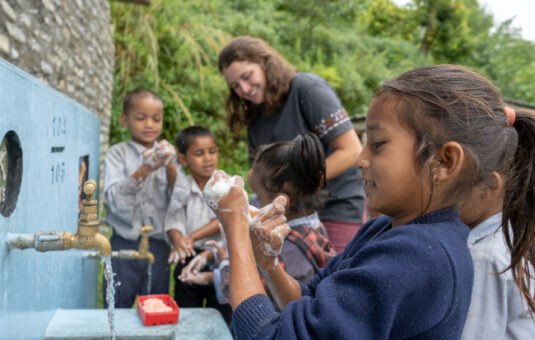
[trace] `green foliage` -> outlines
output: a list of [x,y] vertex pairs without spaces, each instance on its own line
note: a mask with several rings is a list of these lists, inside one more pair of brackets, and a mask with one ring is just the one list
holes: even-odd
[[116,52],[110,141],[115,143],[129,138],[129,134],[119,123],[124,93],[139,87],[146,87],[159,93],[165,104],[164,130],[163,137],[173,142],[178,131],[193,124],[207,126],[215,132],[220,148],[220,167],[231,173],[245,175],[249,167],[245,132],[238,138],[232,137],[226,124],[225,100],[229,90],[217,67],[218,52],[234,36],[247,34],[264,39],[277,49],[301,72],[314,72],[327,79],[337,92],[350,115],[364,114],[375,90],[384,80],[416,66],[441,62],[466,64],[489,76],[502,90],[507,97],[531,102],[535,101],[535,47],[533,43],[521,40],[517,32],[506,23],[492,33],[493,17],[484,11],[476,0],[416,0],[401,8],[387,0],[263,0],[194,0],[172,1],[154,0],[149,7],[111,1]]

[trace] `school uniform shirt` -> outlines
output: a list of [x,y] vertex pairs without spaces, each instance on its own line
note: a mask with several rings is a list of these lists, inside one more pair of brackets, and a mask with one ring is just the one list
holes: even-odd
[[[184,199],[182,194],[176,195],[174,194],[168,209],[165,220],[165,231],[175,229],[179,231],[182,235],[187,236],[205,225],[217,216],[215,214],[204,200],[202,192],[192,176],[188,175],[186,178],[186,190],[187,194]],[[205,242],[209,240],[221,240],[219,232],[206,238],[195,241],[194,248],[199,249],[205,249]]]
[[364,225],[342,253],[330,260],[325,268],[321,269],[308,285],[302,286],[302,298],[291,302],[279,314],[276,310],[266,295],[255,295],[243,301],[236,309],[233,316],[234,333],[238,339],[403,339],[458,339],[461,335],[470,302],[473,274],[472,261],[466,244],[469,231],[468,227],[460,222],[458,212],[452,208],[446,208],[419,217],[402,226],[391,228],[391,218],[383,216],[371,220]]
[[[334,152],[334,148],[329,144],[336,137],[354,128],[351,121],[332,87],[323,78],[311,73],[296,73],[293,77],[290,90],[284,103],[278,111],[270,115],[262,111],[257,119],[252,122],[247,128],[249,152],[249,161],[252,162],[259,147],[263,145],[281,141],[288,141],[294,139],[297,135],[312,132],[318,136],[323,146],[326,158]],[[319,214],[322,221],[335,221],[353,223],[361,223],[364,210],[364,191],[358,168],[352,166],[341,174],[327,181],[326,186],[329,196]]]
[[[143,164],[143,153],[147,148],[131,140],[116,144],[110,147],[105,157],[104,166],[104,202],[107,208],[106,223],[113,227],[115,233],[125,239],[133,241],[139,240],[141,226],[152,226],[153,230],[148,236],[157,239],[165,239],[164,230],[164,219],[169,205],[171,192],[168,185],[165,167],[160,168],[150,173],[146,179],[138,182],[130,176]],[[177,176],[174,187],[180,187],[185,182],[185,175],[181,166],[177,164]]]
[[[511,270],[501,273],[510,264],[510,253],[506,245],[501,226],[503,216],[499,213],[490,217],[471,230],[468,239],[468,244],[474,264],[474,283],[472,291],[472,299],[461,339],[535,339],[535,323],[528,314],[526,304],[522,305],[520,292],[513,278]],[[535,281],[532,281],[532,288],[535,284]]]

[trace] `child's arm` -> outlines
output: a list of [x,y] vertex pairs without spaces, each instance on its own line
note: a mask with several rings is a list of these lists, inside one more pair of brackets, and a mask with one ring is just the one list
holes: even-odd
[[[231,304],[234,310],[245,300],[256,295],[267,295],[258,273],[257,264],[262,268],[271,269],[268,273],[273,284],[274,291],[272,292],[282,304],[301,296],[300,287],[296,288],[297,282],[283,271],[278,272],[276,258],[280,251],[284,238],[289,231],[289,227],[283,223],[287,220],[284,216],[284,205],[287,201],[285,197],[278,197],[272,206],[260,210],[253,221],[255,228],[271,239],[276,239],[278,242],[275,248],[267,243],[261,244],[257,243],[255,250],[249,234],[249,218],[247,198],[243,189],[243,180],[239,177],[230,178],[226,173],[217,171],[205,188],[204,194],[215,209],[221,222],[226,235],[230,261],[230,290]],[[264,263],[260,264],[255,261],[255,252],[258,252],[258,247],[263,254],[270,250],[274,252],[263,258],[258,258]],[[274,268],[266,268],[270,263]],[[284,290],[290,290],[290,293],[285,293]],[[223,189],[228,191],[224,194]]]
[[194,242],[198,240],[200,240],[213,235],[219,232],[218,222],[217,218],[213,218],[212,220],[202,227],[196,230],[189,235],[190,239]]
[[282,248],[284,240],[289,231],[288,225],[280,223],[286,221],[276,218],[284,216],[284,206],[287,201],[285,197],[277,197],[271,204],[264,206],[261,210],[249,209],[252,219],[250,235],[256,263],[261,272],[272,295],[272,296],[281,311],[289,302],[299,299],[302,295],[301,288],[298,282],[282,268],[278,261],[278,256]]
[[177,169],[173,161],[166,166],[166,175],[168,183],[168,187],[171,189],[174,187],[177,175]]
[[155,170],[152,166],[146,163],[144,163],[130,176],[138,183],[142,181],[147,178],[150,173]]

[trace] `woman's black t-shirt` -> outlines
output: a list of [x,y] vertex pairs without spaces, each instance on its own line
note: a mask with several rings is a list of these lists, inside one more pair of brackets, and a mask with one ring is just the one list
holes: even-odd
[[[248,126],[249,159],[252,163],[258,147],[275,142],[292,140],[299,134],[314,132],[321,140],[327,158],[334,150],[329,143],[337,136],[353,128],[352,124],[338,97],[330,85],[323,79],[315,74],[305,73],[297,73],[293,78],[290,91],[282,108],[274,114],[267,117],[263,111],[258,118]],[[364,192],[357,167],[351,167],[343,173],[327,182],[328,199],[320,213],[320,220],[361,223],[364,206]]]

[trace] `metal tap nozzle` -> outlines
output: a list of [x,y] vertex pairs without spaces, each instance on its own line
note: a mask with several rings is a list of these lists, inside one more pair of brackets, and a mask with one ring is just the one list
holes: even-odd
[[29,248],[34,248],[39,251],[43,252],[55,250],[63,250],[75,248],[78,249],[91,249],[98,248],[101,256],[111,256],[111,246],[109,240],[103,235],[97,232],[99,224],[97,210],[97,201],[93,199],[93,194],[96,189],[96,181],[90,180],[84,184],[83,190],[89,197],[83,201],[83,206],[78,223],[76,235],[69,232],[39,232],[35,234],[9,234],[7,243],[10,248],[24,249]]

